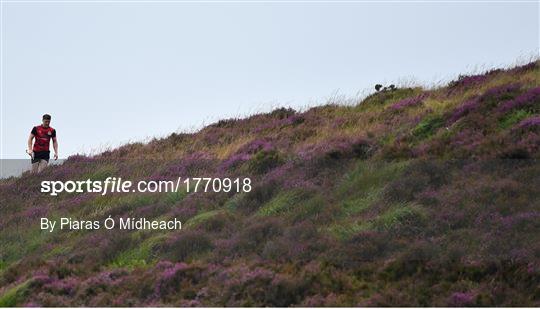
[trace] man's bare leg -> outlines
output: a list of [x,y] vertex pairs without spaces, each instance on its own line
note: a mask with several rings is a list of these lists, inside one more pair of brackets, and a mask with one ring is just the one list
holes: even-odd
[[34,174],[38,173],[40,161],[30,164],[32,165],[31,173]]
[[38,164],[38,168],[37,172],[40,173],[47,167],[48,163],[46,160],[39,160]]

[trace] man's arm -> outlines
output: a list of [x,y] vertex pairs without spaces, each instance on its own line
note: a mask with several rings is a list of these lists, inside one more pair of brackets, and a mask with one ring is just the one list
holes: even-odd
[[55,153],[54,155],[54,159],[57,160],[58,158],[58,145],[57,138],[55,137],[51,138],[53,139],[53,148]]
[[28,140],[28,147],[27,152],[31,155],[33,151],[32,148],[33,150],[32,144],[34,136],[34,134],[30,133]]

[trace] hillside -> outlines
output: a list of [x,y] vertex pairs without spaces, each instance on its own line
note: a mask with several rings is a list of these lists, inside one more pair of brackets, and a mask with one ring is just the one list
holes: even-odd
[[[72,156],[63,165],[50,167],[36,177],[28,174],[0,181],[0,306],[40,305],[45,306],[463,306],[540,306],[540,111],[539,60],[526,65],[462,77],[438,89],[406,88],[376,92],[354,105],[329,104],[300,112],[285,108],[243,119],[223,120],[190,134],[178,133],[146,143],[133,143],[92,157]],[[102,196],[96,193],[62,193],[55,197],[40,192],[41,180],[105,179],[109,176],[132,180],[145,179],[163,180],[181,177],[251,177],[251,192],[114,193]],[[40,231],[40,217],[102,220],[110,216],[114,218],[181,219],[182,230],[118,230]]]

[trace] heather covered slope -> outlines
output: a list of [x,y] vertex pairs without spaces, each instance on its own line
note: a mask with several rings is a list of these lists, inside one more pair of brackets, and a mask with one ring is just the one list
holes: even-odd
[[[538,61],[523,66],[462,77],[439,89],[408,88],[376,93],[353,105],[328,104],[299,113],[287,108],[242,119],[223,120],[192,134],[176,134],[144,144],[130,144],[94,157],[75,156],[35,177],[27,174],[0,182],[0,305],[119,306],[137,305],[224,306],[367,306],[371,305],[416,306],[540,306],[540,167],[538,163],[540,140],[540,70]],[[95,195],[91,193],[48,196],[39,192],[40,180],[105,179],[108,175],[128,179],[172,179],[178,177],[252,177],[254,189],[248,193],[181,193]],[[182,231],[72,231],[40,232],[39,217],[102,220],[110,215],[114,217],[178,218],[184,223]]]

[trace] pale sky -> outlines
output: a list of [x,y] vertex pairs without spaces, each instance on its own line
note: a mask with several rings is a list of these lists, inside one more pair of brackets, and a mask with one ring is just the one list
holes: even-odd
[[52,114],[52,126],[57,129],[61,158],[80,152],[90,152],[132,141],[142,141],[151,137],[163,137],[175,131],[192,130],[221,119],[268,111],[279,106],[301,108],[324,103],[336,94],[349,97],[371,90],[376,83],[411,81],[429,85],[435,82],[452,80],[459,74],[487,68],[511,65],[539,53],[539,2],[409,2],[399,3],[347,2],[245,3],[236,2],[174,3],[81,2],[77,3],[34,1],[21,2],[13,1],[2,3],[2,70],[1,159],[28,158],[24,152],[31,127],[40,123],[42,114]]

